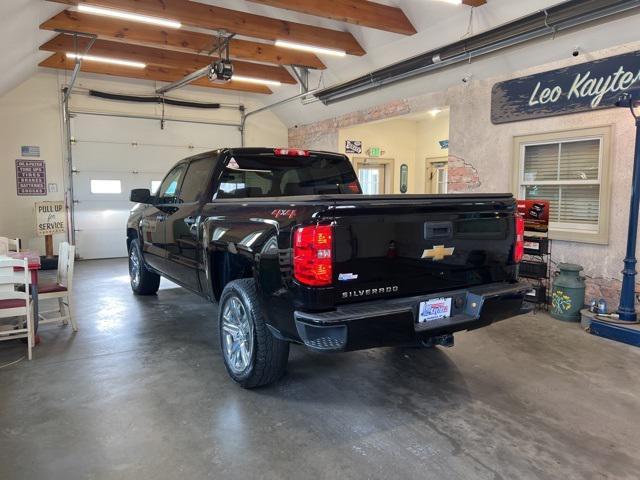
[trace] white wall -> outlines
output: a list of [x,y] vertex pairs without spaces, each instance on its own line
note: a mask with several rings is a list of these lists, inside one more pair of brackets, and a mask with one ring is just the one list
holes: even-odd
[[[0,235],[21,238],[26,246],[44,252],[44,241],[35,237],[34,202],[63,199],[66,182],[63,168],[66,152],[64,145],[60,101],[60,91],[69,74],[44,69],[0,98],[0,203],[3,207],[0,214]],[[20,158],[20,145],[40,145],[42,159],[46,161],[47,173],[47,182],[57,184],[59,192],[40,197],[18,197],[16,193],[15,160]],[[287,146],[287,127],[269,111],[251,118],[246,124],[246,146]],[[73,94],[71,104],[71,109],[129,114],[160,115],[162,108],[158,105],[108,101],[91,98],[82,94]],[[237,95],[206,88],[187,88],[171,93],[175,97],[197,101],[236,103],[243,103],[249,112],[269,101],[268,96],[263,99],[254,95]],[[77,84],[81,91],[91,88],[110,92],[151,95],[156,87],[147,82],[91,76],[82,74]],[[239,112],[225,109],[210,111],[167,106],[165,114],[169,117],[191,120],[212,120],[239,123]],[[59,235],[55,241],[59,241],[65,236]],[[158,135],[162,134],[158,124]]]

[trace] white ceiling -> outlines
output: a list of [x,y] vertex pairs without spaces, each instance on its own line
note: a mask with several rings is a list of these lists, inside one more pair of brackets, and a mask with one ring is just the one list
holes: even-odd
[[[401,7],[419,32],[414,36],[405,36],[264,6],[242,0],[198,0],[206,3],[297,22],[350,31],[368,53],[362,57],[349,56],[342,58],[322,56],[328,68],[323,72],[313,72],[310,86],[331,86],[395,62],[458,40],[467,33],[471,9],[434,0],[378,0],[379,2]],[[302,107],[299,101],[295,101],[278,108],[275,112],[287,125],[301,124],[373,105],[387,100],[440,90],[458,81],[460,76],[469,73],[481,78],[565,58],[577,43],[587,52],[608,46],[637,40],[632,24],[638,20],[638,14],[618,21],[619,29],[608,24],[554,39],[546,39],[536,45],[524,47],[490,59],[476,61],[472,64],[408,82],[329,107],[316,103]],[[40,23],[64,8],[62,5],[41,0],[1,0],[0,5],[1,24],[0,39],[2,50],[0,57],[0,95],[4,94],[37,71],[37,63],[48,55],[38,51],[38,46],[52,36],[52,32],[41,32],[38,28]],[[478,33],[531,13],[563,2],[557,0],[488,0],[488,4],[474,10],[471,33]],[[298,93],[298,86],[276,87],[273,95],[261,98],[268,104]],[[522,55],[522,48],[527,48],[527,55]]]

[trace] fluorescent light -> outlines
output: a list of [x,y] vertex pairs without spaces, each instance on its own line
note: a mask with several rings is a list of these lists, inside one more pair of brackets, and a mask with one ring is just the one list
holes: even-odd
[[176,29],[182,27],[181,23],[177,21],[126,12],[118,10],[115,10],[87,5],[82,4],[78,5],[78,11],[87,13],[134,21],[144,23],[157,25]]
[[325,48],[292,42],[277,39],[274,44],[279,47],[292,49],[321,54],[331,55],[343,57],[346,55],[346,51]]
[[257,78],[249,77],[238,75],[233,75],[231,80],[236,81],[249,83],[266,85],[271,86],[281,86],[281,82],[277,81]]
[[80,59],[84,61],[98,62],[136,68],[145,68],[146,64],[139,62],[117,59],[112,58],[89,55],[80,55],[73,53],[67,53],[65,57],[72,59]]
[[438,114],[442,112],[442,110],[437,108],[429,111],[432,117],[436,117]]

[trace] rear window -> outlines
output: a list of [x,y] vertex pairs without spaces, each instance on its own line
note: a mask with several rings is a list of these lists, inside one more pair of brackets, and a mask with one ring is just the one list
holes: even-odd
[[326,157],[319,155],[312,155],[308,157],[292,157],[265,154],[261,155],[251,155],[235,156],[229,159],[223,172],[216,198],[255,198],[264,197],[356,193],[361,193],[357,178],[349,161],[341,157]]

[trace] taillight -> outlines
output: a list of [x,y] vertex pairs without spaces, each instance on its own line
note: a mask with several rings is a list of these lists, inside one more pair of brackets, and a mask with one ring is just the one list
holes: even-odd
[[277,156],[301,156],[306,157],[310,156],[310,151],[301,149],[279,148],[274,149],[274,154]]
[[327,225],[317,225],[297,228],[294,232],[293,259],[293,264],[294,278],[304,285],[315,286],[327,286],[332,284],[332,250],[333,236],[332,227]]
[[514,262],[518,263],[522,260],[524,253],[524,238],[525,224],[524,219],[521,215],[516,215],[515,220],[515,232],[516,236],[514,248],[513,258]]

